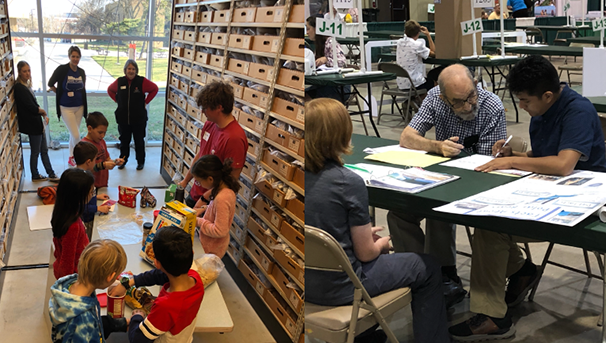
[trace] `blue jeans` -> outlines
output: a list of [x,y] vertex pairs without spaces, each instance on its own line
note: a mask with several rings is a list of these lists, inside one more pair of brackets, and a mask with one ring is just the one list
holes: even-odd
[[31,154],[30,157],[30,170],[33,178],[39,177],[38,167],[38,157],[41,156],[44,167],[46,171],[49,176],[56,175],[52,167],[48,154],[48,150],[46,138],[44,134],[40,135],[28,135],[30,143]]

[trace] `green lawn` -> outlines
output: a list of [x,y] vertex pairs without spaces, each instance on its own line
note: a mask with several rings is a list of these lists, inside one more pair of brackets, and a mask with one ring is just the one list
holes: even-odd
[[[114,112],[117,106],[113,100],[108,96],[87,96],[89,112],[98,111],[104,114],[108,120],[109,124],[105,139],[108,142],[117,142],[119,137]],[[150,104],[148,114],[148,119],[147,128],[149,140],[162,141],[162,136],[163,128],[165,96],[159,93]],[[65,142],[69,140],[69,134],[65,124],[57,119],[55,104],[56,97],[49,95],[49,115],[50,119],[49,123],[51,139]],[[81,136],[85,136],[87,132],[85,121],[83,119],[80,129]],[[42,97],[38,95],[38,103],[43,104]],[[27,136],[23,137],[27,140]]]
[[[109,73],[112,77],[116,78],[124,76],[124,64],[127,59],[122,57],[119,64],[117,64],[117,56],[98,56],[92,56],[93,59]],[[168,66],[168,58],[157,58],[153,60],[152,77],[150,80],[165,80],[167,76]],[[146,72],[146,60],[137,60],[137,64],[139,69],[139,75],[142,76],[147,77]]]

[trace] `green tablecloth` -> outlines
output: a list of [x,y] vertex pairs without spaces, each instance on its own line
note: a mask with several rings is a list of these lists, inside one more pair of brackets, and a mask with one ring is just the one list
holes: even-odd
[[590,97],[588,98],[593,104],[597,111],[602,113],[606,113],[606,96],[602,97]]
[[[534,54],[552,56],[583,56],[583,47],[555,46],[552,45],[548,46],[539,46],[509,45],[505,45],[505,53],[521,54],[532,55]],[[481,48],[486,52],[495,52],[501,45],[485,45]]]
[[[433,165],[425,169],[457,175],[460,179],[416,194],[412,194],[370,187],[368,189],[370,205],[390,210],[408,211],[417,215],[459,224],[466,225],[499,232],[541,240],[551,241],[555,243],[578,247],[601,252],[606,252],[606,224],[600,222],[596,216],[591,216],[574,227],[569,227],[532,221],[515,220],[506,218],[469,216],[449,214],[434,211],[431,209],[487,190],[518,179],[511,177],[489,174],[454,168]],[[344,156],[346,163],[366,163],[383,164],[363,159],[366,155],[361,151],[367,147],[376,147],[397,144],[396,141],[357,135],[353,135],[352,140],[354,147],[354,153],[349,156]]]
[[310,75],[305,75],[305,85],[328,86],[340,86],[356,84],[361,84],[381,81],[392,80],[396,78],[396,75],[392,73],[384,73],[380,74],[362,75],[352,77],[345,77],[341,74]]
[[[574,38],[569,38],[567,39],[568,43],[577,43],[594,44],[596,47],[600,45],[600,37],[599,35],[597,36],[580,37]],[[605,46],[606,44],[606,38],[605,36],[604,40]]]
[[[583,36],[590,36],[594,34],[590,26],[577,26],[555,25],[538,25],[530,26],[516,26],[516,29],[521,29],[523,30],[529,28],[536,28],[541,30],[545,39],[548,44],[552,44],[557,34],[557,31],[564,30],[574,30],[576,37]],[[569,38],[572,34],[560,34],[559,38]]]
[[485,67],[498,66],[509,65],[513,65],[517,63],[522,58],[515,57],[510,58],[500,59],[491,59],[487,58],[477,59],[447,59],[429,58],[424,60],[424,64],[428,64],[449,65],[458,63],[466,66]]

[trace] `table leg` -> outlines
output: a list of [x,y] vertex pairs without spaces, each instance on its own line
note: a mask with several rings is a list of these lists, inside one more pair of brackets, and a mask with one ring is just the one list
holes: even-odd
[[[375,132],[376,136],[380,138],[380,135],[376,126],[374,122],[372,110],[372,105],[371,101],[372,97],[371,88],[371,84],[367,82],[368,92],[368,100],[367,100],[360,96],[367,103],[368,109],[369,119],[373,128]],[[355,85],[352,85],[352,87],[359,95],[359,93]]]

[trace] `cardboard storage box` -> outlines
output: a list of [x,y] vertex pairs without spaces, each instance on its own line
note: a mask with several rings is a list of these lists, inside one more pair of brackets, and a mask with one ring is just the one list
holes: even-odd
[[[435,26],[436,38],[435,42],[436,50],[435,49],[436,58],[453,59],[459,58],[463,56],[471,56],[473,53],[473,40],[472,35],[462,36],[460,23],[464,21],[471,20],[471,9],[468,1],[456,0],[435,3]],[[477,54],[481,53],[481,47],[482,41],[481,34],[476,34],[476,44]],[[476,8],[474,14],[474,18],[480,18],[482,8]]]
[[195,55],[195,61],[201,64],[208,64],[209,60],[209,54],[207,53],[197,51]]
[[196,31],[185,30],[183,35],[183,39],[190,42],[195,42],[196,38]]
[[284,238],[290,242],[291,244],[302,252],[304,252],[305,236],[297,230],[287,222],[283,221],[280,227],[280,232]]
[[239,118],[241,110],[235,107],[232,110],[232,114],[236,120],[239,120]]
[[275,97],[272,107],[272,111],[287,118],[298,121],[302,123],[304,122],[305,114],[304,107],[283,99]]
[[185,12],[176,12],[174,21],[177,22],[184,22]]
[[285,41],[283,49],[282,54],[291,56],[304,57],[305,42],[304,39],[300,38],[286,38]]
[[185,82],[180,82],[179,89],[185,93],[188,94],[189,90],[189,85]]
[[251,88],[244,88],[242,99],[252,104],[259,106],[260,104],[260,100],[261,96],[266,93],[264,93],[257,91]]
[[176,47],[172,48],[172,54],[178,57],[182,57],[184,52],[184,48],[182,47]]
[[211,32],[200,32],[198,33],[197,42],[205,44],[211,44],[212,34]]
[[237,225],[236,223],[232,222],[232,224],[230,228],[230,230],[235,236],[238,242],[238,243],[243,242],[244,242],[246,237],[245,230],[244,230]]
[[287,201],[286,208],[288,210],[292,213],[298,218],[302,221],[305,221],[304,210],[305,207],[303,202],[296,198],[295,199],[289,200]]
[[290,150],[302,157],[304,157],[304,139],[297,138],[290,134],[287,138],[285,146]]
[[271,184],[268,181],[264,180],[255,184],[255,185],[258,190],[269,198],[273,200],[278,206],[284,207],[286,202],[285,197],[284,199],[285,193],[280,190],[273,188]]
[[200,132],[200,129],[191,122],[188,122],[187,125],[187,132],[191,134],[192,136],[197,138]]
[[274,226],[275,230],[278,231],[281,224],[283,220],[282,216],[270,208],[270,205],[265,202],[262,198],[258,198],[253,200],[253,207],[264,217],[270,222],[272,226]]
[[195,51],[192,46],[192,48],[185,48],[184,51],[183,58],[188,60],[193,61],[195,57]]
[[280,36],[262,36],[256,35],[258,36],[253,36],[252,45],[252,50],[262,52],[277,52],[279,47],[280,40]]
[[288,132],[281,129],[272,124],[268,124],[265,136],[267,138],[271,141],[283,146],[286,146],[287,142],[287,141],[290,136]]
[[297,313],[300,311],[303,302],[300,296],[292,289],[287,286],[290,282],[287,276],[282,272],[280,268],[273,268],[272,275],[279,287],[286,296],[288,298],[284,300],[286,300],[291,303],[291,304]]
[[273,66],[250,62],[250,68],[249,66],[248,76],[262,80],[267,81],[271,81],[270,75],[269,71],[274,69],[274,67]]
[[278,77],[277,83],[281,85],[297,89],[304,90],[304,73],[294,70],[289,70],[281,67]]
[[227,34],[225,33],[212,33],[211,38],[211,44],[216,45],[222,45],[222,46],[226,45],[226,38]]
[[247,237],[246,246],[254,259],[256,259],[267,273],[271,273],[274,266],[274,262],[269,259],[265,253],[255,242],[251,237]]
[[239,117],[238,122],[242,125],[247,127],[261,134],[263,133],[264,123],[264,121],[256,117],[242,111],[241,110]]
[[[215,81],[219,81],[219,83],[222,79],[213,75],[208,74],[206,80],[206,84],[209,84]],[[223,58],[222,56],[218,56],[221,58],[221,63]],[[210,55],[213,56],[215,55]]]
[[176,78],[176,76],[175,75],[171,75],[171,77],[170,84],[174,87],[178,89],[179,89],[180,84],[180,80]]
[[242,8],[236,9],[234,11],[234,16],[232,20],[232,22],[252,23],[255,22],[256,13],[257,9],[254,7],[250,7],[246,8]]
[[248,200],[251,194],[251,192],[250,188],[241,182],[240,181],[240,186],[241,186],[238,192],[242,198]]
[[243,223],[246,217],[246,209],[241,206],[238,202],[236,202],[235,207],[235,215],[239,217]]
[[247,161],[245,161],[245,163],[243,167],[242,173],[252,179],[254,179],[254,178],[256,174],[256,170],[254,169],[254,165]]
[[189,23],[193,23],[197,22],[198,17],[198,13],[197,12],[189,11],[187,12],[185,12],[184,19],[184,21]]
[[293,177],[293,183],[294,183],[303,189],[305,188],[305,175],[303,170],[299,168],[296,168]]
[[232,58],[231,57],[228,61],[228,70],[244,75],[248,75],[249,68],[250,66],[250,62],[248,62]]
[[256,222],[252,216],[248,218],[248,229],[262,242],[266,242],[268,236],[266,235],[265,234],[265,230],[260,224]]
[[249,139],[248,140],[248,148],[247,152],[255,156],[258,156],[261,151],[261,149],[260,144]]
[[244,87],[235,83],[232,82],[230,83],[233,88],[234,92],[234,97],[242,99],[241,98],[243,97],[243,93]]
[[230,9],[226,9],[228,10],[214,11],[214,13],[213,22],[220,23],[226,23],[230,21]]
[[184,30],[173,30],[173,39],[183,40],[184,34]]
[[249,35],[231,34],[229,37],[229,47],[230,47],[249,50],[251,49],[253,39],[251,38],[254,37]]
[[206,83],[206,80],[207,74],[199,70],[194,69],[192,72],[192,74],[191,78],[194,80],[204,84]]
[[252,270],[248,267],[244,261],[245,260],[240,260],[239,265],[238,263],[238,268],[242,273],[248,281],[255,289],[259,294],[262,298],[264,296],[267,288],[260,280],[256,274],[252,272]]
[[199,22],[207,23],[213,21],[213,17],[214,11],[203,11],[205,12],[200,12],[200,15]]
[[191,78],[191,74],[192,68],[187,66],[183,65],[181,73],[188,78]]
[[294,169],[296,168],[289,163],[277,157],[270,154],[268,150],[265,150],[263,160],[270,168],[282,176],[288,181],[291,181],[294,175]]
[[283,18],[284,10],[284,6],[273,6],[271,7],[258,7],[256,14],[256,22],[263,22],[267,23],[272,22],[281,22]]
[[289,257],[281,250],[276,250],[274,253],[274,257],[277,262],[286,270],[291,274],[298,280],[303,283],[305,282],[304,275],[304,269],[295,261]]
[[176,63],[174,59],[171,63],[171,70],[175,72],[180,73],[182,72],[183,64],[179,63]]
[[[186,146],[191,152],[195,152],[197,143],[190,137],[188,137],[185,142]],[[191,164],[188,165],[192,166]],[[193,164],[193,161],[192,162]]]
[[291,9],[289,18],[288,22],[295,22],[302,23],[304,22],[305,14],[305,5],[293,5]]
[[183,155],[184,163],[191,167],[193,164],[194,157],[190,152],[186,151],[185,151]]
[[[223,64],[224,56],[212,55],[211,54],[209,64],[216,67],[221,68],[222,68]],[[209,77],[207,75],[207,82],[210,83]]]

